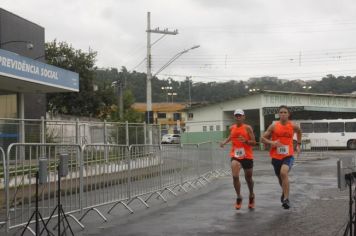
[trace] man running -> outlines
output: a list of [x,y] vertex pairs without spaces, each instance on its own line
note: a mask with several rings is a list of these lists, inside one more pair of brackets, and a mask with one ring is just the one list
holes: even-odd
[[230,153],[231,159],[231,166],[233,179],[233,183],[237,196],[235,207],[238,211],[241,207],[242,203],[242,197],[240,191],[241,186],[239,176],[241,165],[244,170],[245,176],[249,191],[249,201],[248,208],[252,210],[255,206],[255,196],[253,190],[254,183],[252,178],[253,170],[253,155],[252,146],[256,144],[255,137],[251,126],[244,124],[245,119],[245,115],[244,111],[240,109],[236,109],[234,112],[234,116],[236,120],[236,124],[232,125],[230,128],[230,134],[228,138],[219,144],[222,148],[224,145],[231,141],[232,145]]
[[294,153],[293,141],[294,133],[298,134],[297,135],[297,142],[296,151],[298,156],[300,152],[301,138],[301,130],[299,126],[289,120],[290,112],[288,106],[283,105],[278,108],[279,120],[271,124],[261,138],[263,143],[271,145],[270,154],[275,173],[278,178],[280,185],[282,189],[281,202],[284,209],[290,209],[289,194],[289,183],[288,174],[293,165],[294,159],[293,155]]

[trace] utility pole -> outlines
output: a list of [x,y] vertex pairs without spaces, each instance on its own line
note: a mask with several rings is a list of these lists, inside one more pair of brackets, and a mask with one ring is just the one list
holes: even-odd
[[111,87],[115,87],[115,91],[117,96],[117,104],[119,117],[120,121],[123,121],[124,117],[124,103],[123,99],[124,91],[126,84],[126,72],[128,71],[122,71],[120,76],[120,72],[115,68],[111,68],[112,72],[113,70],[117,71],[117,80],[113,82],[112,81]]
[[[152,62],[151,53],[151,33],[155,33],[169,35],[174,35],[178,34],[178,30],[170,31],[168,29],[160,30],[159,28],[151,29],[150,20],[150,12],[147,12],[147,31],[146,29],[147,35],[147,74],[146,101],[146,122],[148,125],[152,123],[153,123],[152,99],[152,85],[151,87],[152,76],[151,67],[152,65],[151,60]],[[152,144],[152,130],[153,129],[149,128],[149,144]]]
[[119,108],[119,117],[122,122],[123,120],[123,112],[124,108],[123,101],[123,84],[121,80],[118,85],[118,91],[119,97],[118,95],[119,101],[118,100]]
[[189,100],[189,104],[188,105],[190,109],[191,106],[191,90],[190,79],[193,77],[191,76],[187,76],[186,78],[188,81],[188,92]]

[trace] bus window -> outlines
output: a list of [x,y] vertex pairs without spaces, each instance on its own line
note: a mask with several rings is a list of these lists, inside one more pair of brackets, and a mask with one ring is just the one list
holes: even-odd
[[300,123],[300,127],[302,131],[302,133],[313,133],[313,124],[311,123]]
[[345,122],[345,132],[356,132],[356,122]]
[[328,133],[328,123],[314,123],[314,132],[317,133]]
[[334,133],[344,132],[344,122],[331,122],[333,123],[329,123],[329,132]]

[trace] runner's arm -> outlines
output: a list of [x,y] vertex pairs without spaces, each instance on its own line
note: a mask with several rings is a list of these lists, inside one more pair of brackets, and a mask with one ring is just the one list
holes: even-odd
[[274,127],[274,124],[271,124],[268,128],[264,133],[261,138],[261,142],[265,143],[266,144],[274,145],[276,143],[273,141],[269,139],[271,138]]
[[252,127],[248,125],[247,127],[246,125],[246,130],[250,137],[250,140],[245,140],[245,143],[248,145],[252,146],[256,145],[255,135],[254,135]]
[[220,142],[220,147],[224,147],[224,145],[231,141],[231,135],[229,135],[228,138],[227,137],[224,141]]
[[297,135],[297,144],[300,145],[301,145],[301,141],[302,133],[300,126],[297,124],[293,123],[293,127],[294,131]]
[[294,123],[293,126],[294,131],[297,135],[297,147],[296,145],[297,157],[298,157],[300,153],[301,140],[302,132],[300,126]]

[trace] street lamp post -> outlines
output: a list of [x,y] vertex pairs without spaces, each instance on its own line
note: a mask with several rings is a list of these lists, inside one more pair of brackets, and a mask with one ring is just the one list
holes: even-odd
[[[151,84],[151,79],[156,76],[171,64],[181,56],[186,53],[190,51],[200,47],[200,45],[196,45],[188,49],[186,49],[176,54],[156,72],[152,77],[150,69],[149,72],[147,75],[147,98],[146,102],[147,120],[147,124],[150,124],[150,116],[153,116],[152,111],[152,103]],[[152,141],[152,131],[149,127],[149,142],[151,145]]]
[[[152,81],[151,64],[152,59],[151,56],[151,33],[156,33],[166,35],[176,35],[178,34],[178,30],[170,31],[168,29],[160,30],[159,27],[155,28],[156,29],[151,29],[150,16],[150,12],[147,12],[147,31],[146,29],[147,35],[147,75],[146,96],[146,114],[146,120],[147,124],[153,123],[152,101],[152,96],[151,79]],[[151,130],[150,128],[149,131],[149,142],[153,143],[151,138],[153,136],[150,134]],[[153,43],[154,45],[157,41]]]
[[117,104],[119,112],[119,118],[122,122],[123,118],[123,89],[123,85],[121,81],[119,80],[112,82],[112,84],[111,86],[116,88],[117,98]]
[[160,88],[164,91],[167,91],[165,92],[166,94],[166,101],[168,104],[168,91],[174,89],[170,86],[164,86]]
[[168,93],[166,94],[172,97],[171,99],[171,103],[173,103],[173,96],[177,96],[178,94],[174,92],[170,93]]
[[3,48],[3,46],[8,44],[15,43],[26,43],[26,45],[27,49],[32,50],[34,48],[34,44],[30,41],[20,40],[11,40],[13,41],[0,42],[0,48]]
[[248,92],[257,92],[261,90],[257,88],[258,89],[254,88],[252,88],[248,90],[250,91]]
[[153,76],[154,77],[164,70],[166,68],[181,56],[186,53],[190,51],[191,50],[193,50],[200,47],[200,45],[196,45],[188,49],[186,49],[180,52],[175,55],[159,69]]
[[190,109],[191,105],[191,87],[190,78],[191,80],[192,76],[187,76],[186,78],[188,82],[188,90],[189,102],[188,106]]

